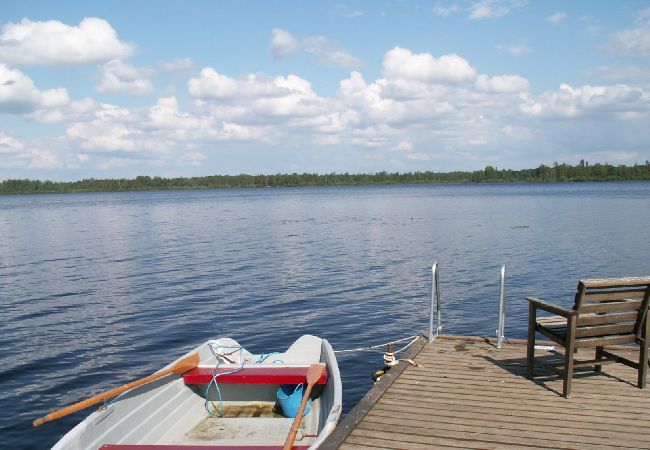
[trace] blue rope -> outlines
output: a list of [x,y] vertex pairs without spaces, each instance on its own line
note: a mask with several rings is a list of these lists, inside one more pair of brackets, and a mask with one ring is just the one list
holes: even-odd
[[209,394],[210,386],[214,384],[217,393],[218,399],[220,406],[220,417],[224,417],[225,413],[225,408],[222,400],[222,396],[220,390],[217,380],[218,376],[233,374],[238,372],[243,369],[243,363],[242,366],[232,371],[217,373],[218,366],[213,370],[212,374],[212,378],[206,389],[205,402],[205,407],[210,417],[216,417],[216,407],[214,410],[210,408],[209,403]]
[[[217,364],[215,368],[212,372],[212,378],[207,387],[206,388],[204,405],[210,417],[217,417],[216,412],[216,407],[212,408],[210,407],[210,403],[215,404],[209,400],[209,392],[212,385],[214,384],[220,407],[220,417],[224,417],[225,413],[225,408],[223,403],[220,389],[217,380],[218,377],[224,375],[228,375],[236,373],[240,371],[244,368],[244,362],[242,362],[240,367],[234,370],[226,372],[218,373],[220,362],[219,358],[217,358]],[[252,363],[254,364],[261,364],[271,356],[273,355],[282,354],[279,352],[272,352],[270,353],[264,353],[259,356],[257,360]],[[238,349],[240,352],[240,357],[243,350],[243,346],[224,346],[220,345],[219,348],[228,348],[235,349],[235,353]],[[272,361],[272,364],[284,364],[284,361],[279,359]]]
[[[272,352],[268,353],[265,353],[261,354],[258,358],[253,364],[260,364],[262,363],[272,355],[281,354],[280,352]],[[275,364],[276,363],[281,363],[283,364],[284,362],[280,360],[275,360],[271,363]]]

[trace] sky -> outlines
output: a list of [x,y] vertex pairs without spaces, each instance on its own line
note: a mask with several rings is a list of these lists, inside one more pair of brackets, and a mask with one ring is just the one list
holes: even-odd
[[650,2],[642,1],[489,0],[312,2],[298,1],[57,1],[3,0],[0,6],[0,180],[16,178],[71,180],[87,178],[132,178],[139,175],[171,177],[228,174],[317,173],[346,172],[350,173],[477,170],[489,165],[504,169],[520,169],[560,163],[596,162],[628,165],[650,161]]

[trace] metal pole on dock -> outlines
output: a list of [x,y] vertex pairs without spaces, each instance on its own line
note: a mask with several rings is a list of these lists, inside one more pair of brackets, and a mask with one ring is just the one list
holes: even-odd
[[497,344],[497,348],[500,349],[505,338],[504,336],[505,318],[505,289],[506,267],[504,264],[501,269],[500,284],[500,301],[499,310],[498,329],[496,330]]
[[[437,337],[442,329],[441,324],[441,306],[439,282],[439,266],[437,260],[432,267],[432,284],[430,308],[429,333],[429,342],[433,342]],[[436,305],[437,317],[437,324],[435,337],[433,333],[433,323],[434,301]]]

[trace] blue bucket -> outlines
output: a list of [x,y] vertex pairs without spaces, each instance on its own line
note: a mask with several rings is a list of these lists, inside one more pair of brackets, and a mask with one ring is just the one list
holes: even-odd
[[[284,415],[289,418],[293,418],[297,415],[302,399],[305,387],[303,383],[298,385],[281,385],[278,389],[276,394]],[[309,399],[304,411],[303,416],[307,414],[310,410],[311,403],[311,399]]]

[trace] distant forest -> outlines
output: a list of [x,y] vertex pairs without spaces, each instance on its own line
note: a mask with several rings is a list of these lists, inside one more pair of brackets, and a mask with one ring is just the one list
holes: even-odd
[[488,165],[485,169],[470,172],[460,171],[441,173],[428,171],[420,172],[389,173],[384,171],[372,174],[331,173],[327,174],[303,173],[264,175],[219,175],[184,178],[168,178],[139,176],[134,179],[87,179],[69,182],[62,182],[20,179],[10,179],[0,182],[0,194],[21,194],[83,192],[108,192],[177,189],[201,189],[224,188],[325,186],[388,184],[476,183],[503,182],[573,182],[596,181],[631,181],[650,180],[650,161],[632,166],[603,164],[590,164],[582,160],[576,166],[555,163],[551,166],[541,165],[537,168],[520,170],[500,169]]

